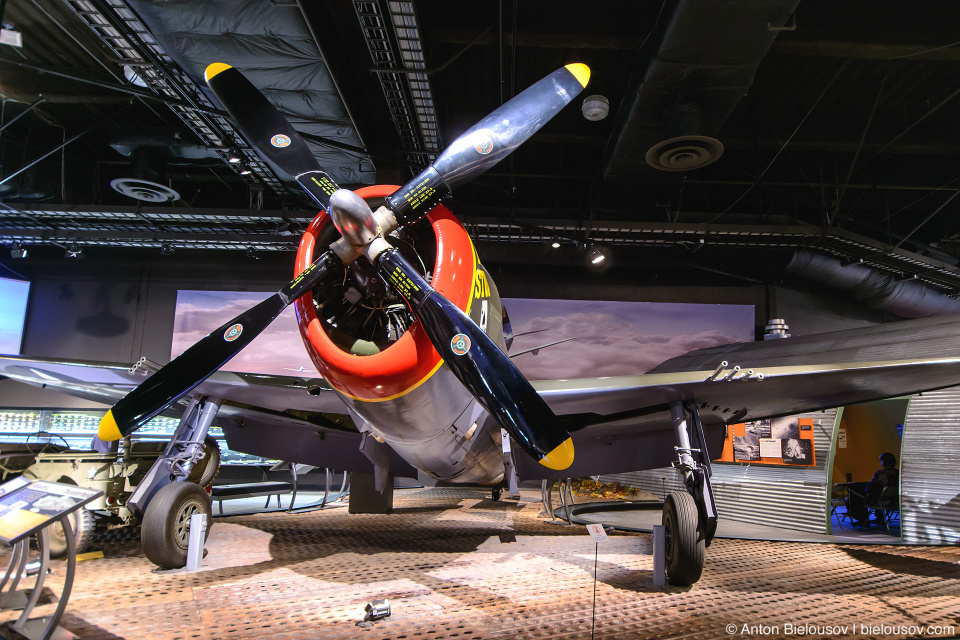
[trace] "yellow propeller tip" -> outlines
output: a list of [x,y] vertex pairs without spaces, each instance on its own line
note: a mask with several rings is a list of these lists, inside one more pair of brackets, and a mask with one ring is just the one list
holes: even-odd
[[112,414],[112,410],[109,410],[103,417],[100,422],[98,428],[98,438],[104,441],[115,441],[121,439],[122,435]]
[[564,66],[565,68],[573,74],[577,80],[581,83],[582,87],[586,87],[589,81],[591,73],[590,69],[587,65],[580,63],[575,63]]
[[574,459],[574,446],[571,438],[568,437],[564,442],[548,453],[539,461],[541,465],[554,470],[564,470],[571,466]]
[[205,71],[204,76],[206,82],[209,83],[212,78],[218,74],[226,70],[231,68],[231,65],[223,63],[217,62],[209,65],[208,66]]

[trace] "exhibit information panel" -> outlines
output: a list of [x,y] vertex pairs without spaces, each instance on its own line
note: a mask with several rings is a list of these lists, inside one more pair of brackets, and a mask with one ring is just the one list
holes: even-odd
[[103,494],[99,490],[58,483],[42,481],[32,482],[21,477],[0,485],[0,542],[11,544],[15,543],[45,527],[49,523],[60,519]]
[[813,419],[791,416],[731,425],[727,425],[727,432],[722,454],[716,461],[799,466],[815,466]]

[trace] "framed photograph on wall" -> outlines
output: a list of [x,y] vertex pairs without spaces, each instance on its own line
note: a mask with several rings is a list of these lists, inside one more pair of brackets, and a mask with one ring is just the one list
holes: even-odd
[[735,461],[760,461],[759,439],[753,436],[748,435],[741,437],[736,435],[733,439],[734,457]]
[[808,439],[799,439],[792,438],[782,440],[782,456],[784,464],[803,465],[810,465],[813,459],[812,454],[812,441]]
[[767,418],[766,420],[762,420],[745,423],[745,435],[751,435],[759,439],[770,438],[771,436],[771,421]]
[[799,439],[800,433],[799,422],[797,417],[784,417],[771,420],[771,433],[769,437],[782,440],[793,439]]

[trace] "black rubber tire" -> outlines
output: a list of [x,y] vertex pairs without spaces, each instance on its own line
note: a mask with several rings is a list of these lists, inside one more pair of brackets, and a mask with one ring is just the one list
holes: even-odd
[[677,586],[689,586],[699,581],[703,569],[705,550],[705,537],[703,529],[699,527],[699,517],[695,499],[687,492],[673,492],[666,496],[663,507],[663,516],[662,521],[665,528],[666,540],[666,570],[669,584]]
[[[89,547],[91,543],[95,526],[95,520],[93,514],[85,508],[82,507],[68,516],[72,528],[75,534],[77,554],[84,553]],[[67,557],[67,544],[64,529],[61,522],[57,522],[48,529],[48,545],[51,558],[57,559]]]
[[213,437],[208,435],[204,441],[205,455],[191,471],[186,480],[188,482],[196,484],[205,489],[209,487],[213,482],[219,470],[221,461],[221,451],[218,443]]
[[186,482],[175,482],[164,487],[157,492],[147,506],[141,526],[141,540],[144,552],[148,559],[160,568],[168,569],[183,567],[186,563],[190,524],[190,517],[195,513],[207,513],[207,537],[212,523],[212,512],[211,499],[205,490],[198,485]]

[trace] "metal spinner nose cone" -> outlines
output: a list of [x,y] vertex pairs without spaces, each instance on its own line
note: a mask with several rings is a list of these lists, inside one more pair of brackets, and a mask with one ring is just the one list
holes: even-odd
[[354,246],[364,246],[368,244],[379,235],[379,230],[371,209],[362,198],[353,192],[345,189],[339,189],[330,196],[329,205],[330,214],[334,224],[348,243]]

